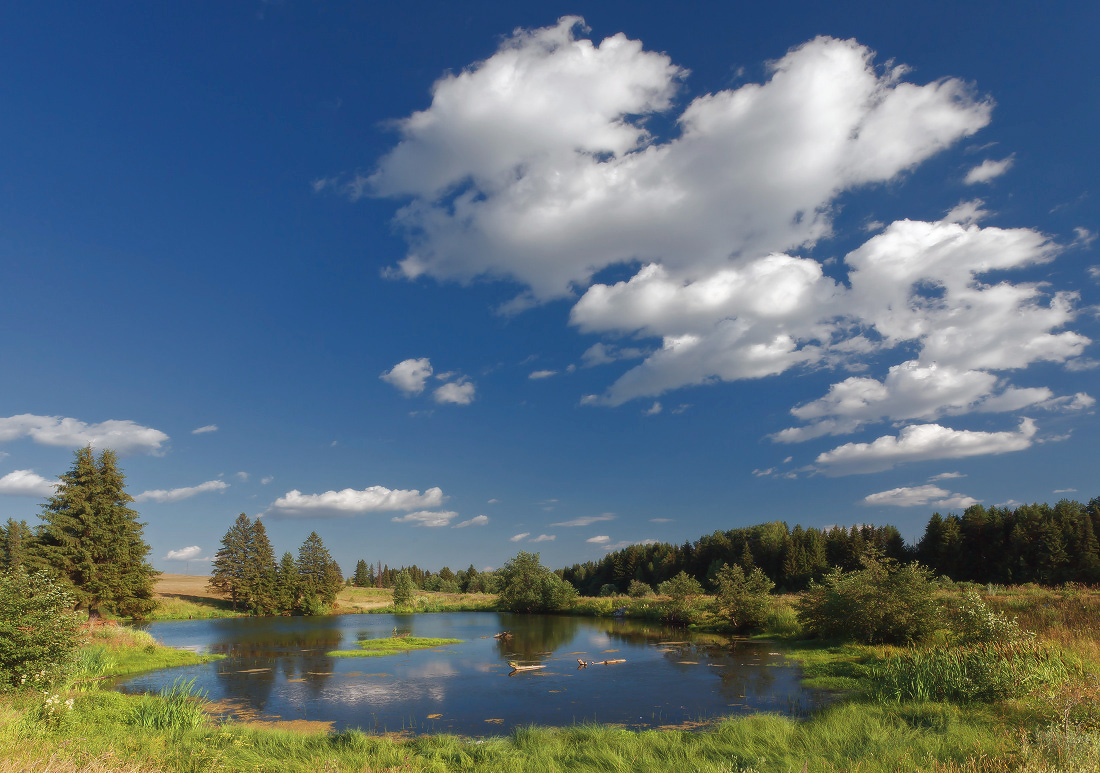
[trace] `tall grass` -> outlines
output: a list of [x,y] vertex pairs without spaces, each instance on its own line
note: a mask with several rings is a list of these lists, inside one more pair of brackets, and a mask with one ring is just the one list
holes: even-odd
[[133,708],[126,723],[139,727],[156,730],[174,731],[198,728],[206,723],[207,718],[202,705],[206,697],[205,691],[195,690],[195,680],[178,679],[170,686],[163,687],[156,697],[144,695]]

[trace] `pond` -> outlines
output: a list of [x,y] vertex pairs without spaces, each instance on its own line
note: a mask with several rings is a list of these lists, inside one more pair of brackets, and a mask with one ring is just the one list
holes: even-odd
[[[617,724],[632,728],[688,727],[731,714],[765,711],[801,715],[828,701],[828,694],[801,686],[800,671],[766,643],[700,634],[629,620],[471,612],[431,614],[248,618],[152,623],[145,628],[164,645],[226,655],[225,659],[203,665],[150,672],[118,680],[115,688],[128,693],[155,692],[181,678],[190,679],[228,714],[242,719],[323,721],[337,729],[358,728],[368,732],[451,733],[476,736],[501,734],[518,725],[564,726],[582,722]],[[391,637],[395,632],[420,637],[460,639],[463,643],[378,657],[332,657],[326,652],[356,649],[359,640]],[[544,665],[543,669],[513,672],[508,662]],[[512,632],[509,639],[492,638],[503,630]],[[611,659],[625,662],[596,665]],[[578,659],[592,664],[579,668]]]

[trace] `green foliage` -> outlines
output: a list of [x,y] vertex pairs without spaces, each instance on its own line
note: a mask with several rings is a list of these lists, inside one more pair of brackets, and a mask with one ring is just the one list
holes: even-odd
[[89,447],[76,450],[73,468],[58,478],[60,482],[55,494],[46,501],[41,516],[44,523],[30,550],[38,563],[51,567],[71,586],[75,603],[87,609],[90,617],[98,617],[101,611],[143,619],[155,608],[152,579],[158,574],[145,560],[151,548],[143,541],[143,526],[134,510],[127,506],[134,500],[124,489],[124,476],[117,466],[117,456],[109,449],[103,450],[97,460]]
[[679,574],[661,584],[658,589],[660,594],[668,597],[668,601],[663,605],[664,619],[671,624],[686,625],[701,612],[696,607],[696,601],[703,593],[703,589],[700,583],[682,570]]
[[611,597],[619,595],[619,591],[616,585],[609,583],[604,585],[599,589],[598,596],[601,597]]
[[575,601],[577,594],[576,589],[540,563],[539,554],[521,551],[502,567],[498,603],[502,610],[525,613],[554,612],[566,609]]
[[21,687],[31,683],[38,687],[57,681],[71,670],[74,654],[81,641],[79,616],[70,611],[74,599],[67,589],[44,571],[29,575],[23,567],[0,573],[0,689]]
[[241,513],[222,539],[221,546],[215,556],[209,588],[226,596],[231,601],[234,612],[239,604],[257,614],[269,614],[279,611],[290,611],[295,605],[283,606],[283,602],[288,595],[293,595],[295,602],[298,594],[282,592],[279,588],[280,579],[274,556],[274,552],[262,521],[258,518],[253,522],[246,514]]
[[1022,632],[1017,622],[1003,614],[990,609],[973,590],[967,590],[959,597],[953,598],[945,605],[951,631],[956,640],[962,644],[1008,643],[1021,640]]
[[940,610],[933,596],[934,587],[930,579],[930,572],[919,564],[900,565],[894,561],[869,554],[863,557],[863,570],[844,572],[838,569],[824,578],[821,584],[812,583],[799,601],[799,618],[807,632],[826,638],[848,638],[865,643],[908,643],[924,639],[939,626]]
[[278,609],[283,612],[290,612],[298,608],[301,594],[301,585],[296,564],[293,555],[289,552],[285,552],[281,558],[276,571],[276,589],[275,596]]
[[653,588],[648,584],[639,580],[633,580],[629,583],[627,594],[632,598],[640,598],[651,597],[655,595]]
[[252,527],[251,521],[245,513],[240,513],[235,522],[222,538],[221,545],[212,564],[212,570],[209,588],[229,598],[235,611],[239,603],[247,605],[249,601],[248,576],[249,555]]
[[195,689],[195,680],[177,679],[173,684],[162,689],[156,697],[148,696],[141,699],[133,708],[127,720],[128,724],[143,728],[159,730],[176,731],[198,728],[206,724],[206,716],[201,707],[207,693]]
[[739,630],[761,627],[766,622],[770,606],[770,593],[775,585],[758,566],[747,575],[739,564],[724,564],[716,576],[717,592],[716,604],[720,613],[734,629]]
[[341,650],[326,652],[326,656],[343,657],[375,657],[422,649],[431,649],[452,644],[464,643],[460,639],[419,637],[408,636],[365,640],[358,641],[359,650]]
[[406,608],[412,605],[415,593],[415,585],[408,572],[402,571],[397,577],[394,583],[393,590],[393,604],[395,608]]
[[325,606],[331,606],[344,582],[338,565],[332,558],[319,535],[314,530],[306,539],[300,547],[296,564],[301,586],[303,597],[317,596]]
[[0,572],[26,565],[27,551],[32,535],[30,529],[25,521],[19,521],[9,518],[5,525],[0,525]]

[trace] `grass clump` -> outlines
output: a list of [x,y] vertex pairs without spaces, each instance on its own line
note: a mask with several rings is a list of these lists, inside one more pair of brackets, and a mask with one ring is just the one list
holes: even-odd
[[364,640],[358,642],[359,650],[339,650],[327,652],[326,656],[341,657],[377,657],[415,650],[428,649],[453,644],[464,643],[458,639],[419,637],[399,637]]
[[127,719],[127,724],[149,729],[175,731],[198,728],[206,723],[207,717],[202,707],[207,693],[195,689],[195,680],[177,679],[173,684],[162,689],[157,696],[144,696],[136,703]]

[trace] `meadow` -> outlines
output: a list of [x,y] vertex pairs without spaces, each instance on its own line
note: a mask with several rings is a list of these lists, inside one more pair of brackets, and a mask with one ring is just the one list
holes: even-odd
[[[126,696],[99,687],[103,675],[190,661],[197,656],[160,647],[138,632],[110,625],[94,629],[69,682],[47,695],[30,688],[0,697],[0,773],[31,770],[145,773],[207,771],[716,771],[983,771],[998,772],[1097,771],[1100,761],[1100,591],[1079,587],[965,587],[946,584],[936,594],[948,606],[976,594],[982,602],[975,625],[1004,638],[958,646],[948,625],[917,645],[868,645],[803,638],[796,613],[799,596],[773,596],[766,630],[756,633],[802,664],[806,678],[817,685],[845,691],[844,699],[804,720],[765,714],[718,721],[700,728],[634,732],[610,726],[524,727],[504,736],[479,739],[442,735],[408,737],[255,725],[248,722],[213,722],[203,713],[203,698],[184,682],[157,696]],[[580,614],[611,614],[621,607],[652,615],[654,599],[579,599]],[[347,589],[340,606],[361,611],[382,607],[353,607],[385,601],[372,589]],[[421,608],[468,603],[462,599],[429,599]],[[698,624],[710,625],[701,598]]]

